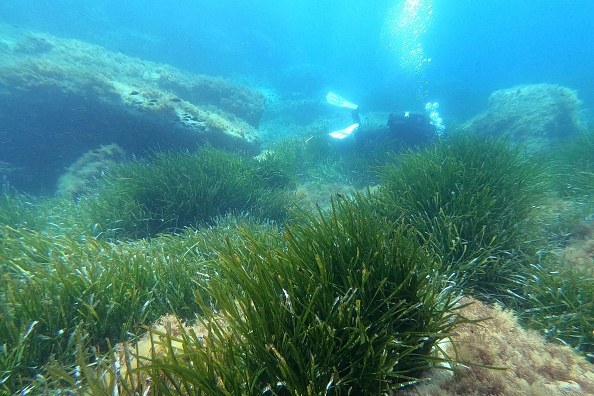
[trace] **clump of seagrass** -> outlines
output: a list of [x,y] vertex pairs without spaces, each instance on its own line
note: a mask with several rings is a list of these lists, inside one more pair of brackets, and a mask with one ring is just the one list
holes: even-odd
[[330,211],[313,214],[297,212],[282,235],[265,241],[245,233],[242,245],[230,244],[219,252],[220,261],[212,263],[211,276],[200,282],[211,299],[199,297],[199,303],[205,315],[200,318],[207,331],[203,338],[180,327],[181,336],[164,335],[161,347],[170,352],[152,358],[151,364],[138,369],[151,375],[153,389],[168,394],[208,395],[247,394],[282,395],[379,395],[417,380],[421,372],[446,360],[435,353],[439,341],[447,337],[454,326],[464,320],[456,314],[457,300],[448,281],[435,267],[435,257],[421,247],[414,231],[408,227],[383,219],[374,212],[373,196],[358,197],[351,201],[341,198],[334,199]]
[[514,257],[516,252],[532,248],[525,243],[532,237],[527,221],[535,205],[542,200],[547,187],[543,166],[537,164],[527,153],[501,139],[494,139],[464,134],[454,134],[447,140],[419,152],[409,151],[382,168],[380,174],[383,183],[378,193],[386,214],[395,218],[400,217],[418,229],[425,242],[442,258],[452,273],[456,273],[458,285],[488,293],[500,294],[513,284],[513,276],[522,264]]
[[[27,229],[0,225],[0,394],[19,394],[25,388],[33,394],[42,394],[40,387],[47,387],[47,391],[67,388],[66,382],[75,379],[80,382],[83,378],[64,374],[65,370],[73,371],[75,346],[82,351],[91,347],[95,350],[90,357],[78,351],[76,363],[84,373],[91,372],[83,366],[88,364],[94,367],[97,363],[96,355],[105,352],[109,343],[115,344],[130,339],[131,333],[139,332],[138,323],[151,323],[166,313],[174,314],[181,320],[194,318],[201,310],[194,297],[197,290],[195,274],[206,272],[205,262],[216,258],[216,252],[226,246],[226,238],[240,245],[242,238],[235,230],[239,229],[265,241],[269,234],[278,233],[276,227],[258,222],[252,218],[228,216],[217,220],[210,228],[188,229],[177,235],[164,234],[149,241],[143,240],[115,244],[90,237],[49,234]],[[45,366],[51,358],[55,369],[62,367],[62,371],[48,373]],[[77,383],[77,387],[92,386],[89,380],[86,384]],[[105,375],[97,367],[99,377]],[[92,394],[102,394],[93,390]]]
[[562,197],[580,199],[591,198],[594,193],[594,158],[591,156],[594,149],[594,129],[593,129],[552,146],[551,149],[552,161],[556,169],[556,180],[558,189]]
[[262,156],[268,160],[269,165],[274,167],[275,172],[278,176],[289,177],[294,183],[312,185],[338,183],[347,184],[355,188],[363,188],[372,184],[377,184],[377,177],[375,168],[389,157],[385,146],[379,145],[363,149],[359,146],[347,144],[338,144],[325,133],[315,133],[306,139],[300,138],[290,138],[281,140],[271,145],[268,152]]
[[209,147],[205,147],[193,152],[157,152],[149,161],[134,161],[114,167],[99,181],[96,194],[86,196],[80,201],[79,209],[87,213],[103,239],[132,239],[155,236],[160,233],[174,233],[190,226],[196,227],[212,221],[217,217],[227,214],[249,213],[257,217],[280,221],[287,215],[284,207],[291,202],[291,192],[270,174],[265,159],[261,161]]
[[594,274],[592,269],[576,269],[557,263],[546,262],[539,265],[532,265],[528,273],[517,276],[517,290],[525,297],[517,301],[517,308],[519,319],[528,327],[538,330],[547,340],[558,341],[573,348],[585,356],[590,362],[594,362]]

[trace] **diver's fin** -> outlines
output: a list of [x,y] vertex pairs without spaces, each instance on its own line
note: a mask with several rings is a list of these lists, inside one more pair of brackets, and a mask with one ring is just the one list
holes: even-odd
[[327,103],[328,103],[335,106],[352,109],[352,110],[356,110],[359,106],[346,100],[342,97],[333,92],[329,92],[326,97]]
[[329,135],[334,138],[338,139],[342,139],[345,138],[351,134],[355,129],[359,127],[359,123],[355,123],[344,129],[335,131],[330,133]]

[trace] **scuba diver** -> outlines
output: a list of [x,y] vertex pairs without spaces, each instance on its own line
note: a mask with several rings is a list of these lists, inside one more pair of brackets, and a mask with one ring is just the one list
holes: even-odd
[[436,110],[439,104],[435,103],[428,103],[425,107],[426,111],[430,114],[429,116],[419,113],[408,112],[396,113],[390,113],[387,123],[387,130],[379,130],[371,131],[363,130],[359,114],[358,105],[346,100],[335,93],[329,92],[326,97],[327,102],[332,105],[343,108],[350,109],[353,122],[350,126],[330,133],[330,136],[336,139],[343,139],[354,133],[354,138],[358,145],[363,145],[375,142],[383,138],[394,138],[400,141],[406,146],[420,146],[429,143],[435,139],[443,136],[445,127]]

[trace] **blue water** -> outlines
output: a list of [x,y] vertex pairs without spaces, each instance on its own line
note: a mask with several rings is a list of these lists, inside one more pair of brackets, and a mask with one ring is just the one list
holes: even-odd
[[[173,1],[151,0],[5,0],[0,3],[0,21],[25,28],[88,41],[133,56],[170,64],[192,72],[224,76],[229,78],[244,77],[286,91],[300,90],[309,95],[317,95],[329,86],[365,107],[386,110],[394,108],[420,108],[428,101],[439,101],[444,118],[456,121],[467,119],[485,108],[488,95],[495,90],[520,84],[545,82],[565,85],[577,90],[587,110],[594,105],[594,46],[589,41],[594,35],[594,2],[586,0],[377,0],[366,2],[351,0],[230,0],[208,1],[177,0]],[[427,60],[419,71],[408,70],[402,63],[404,38],[422,46],[422,57]],[[408,7],[418,15],[415,23],[423,25],[415,35],[413,26],[405,26],[409,31],[401,34],[394,11]]]
[[418,37],[426,57],[432,59],[423,69],[427,98],[417,96],[419,81],[401,68],[396,55],[388,47],[394,44],[382,34],[390,8],[401,7],[406,1],[378,0],[366,2],[351,0],[221,0],[217,1],[107,0],[86,1],[74,0],[4,0],[0,5],[0,21],[61,36],[72,37],[99,44],[130,55],[167,63],[194,72],[232,77],[245,74],[281,88],[294,89],[286,72],[294,65],[307,65],[315,68],[319,77],[313,84],[334,86],[368,106],[417,106],[416,100],[439,100],[444,115],[462,119],[469,117],[484,108],[488,94],[494,90],[519,84],[544,82],[562,84],[578,90],[587,108],[594,104],[594,46],[589,41],[594,35],[594,2],[587,0],[431,0],[419,0],[420,9],[433,8],[426,31]]

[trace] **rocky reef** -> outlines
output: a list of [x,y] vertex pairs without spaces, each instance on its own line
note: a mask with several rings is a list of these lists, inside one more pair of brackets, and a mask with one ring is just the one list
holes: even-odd
[[536,84],[532,85],[522,85],[493,92],[489,98],[487,110],[468,121],[461,128],[474,133],[496,136],[506,135],[514,142],[535,146],[539,148],[552,140],[573,136],[583,131],[584,127],[582,117],[582,103],[578,98],[576,91],[563,86],[547,84]]
[[400,391],[397,395],[453,396],[498,395],[506,396],[549,395],[567,396],[576,395],[594,395],[594,367],[570,347],[554,343],[548,343],[537,333],[523,329],[511,312],[496,306],[490,306],[476,300],[468,299],[464,302],[473,302],[462,310],[461,314],[470,319],[484,319],[479,325],[465,324],[457,327],[452,338],[456,351],[450,344],[444,345],[444,349],[452,356],[457,354],[458,360],[469,363],[456,366],[454,372],[438,369],[426,373],[428,382]]
[[[538,396],[542,395],[563,396],[594,395],[594,367],[569,347],[555,343],[548,343],[537,333],[523,329],[512,312],[468,297],[462,301],[468,305],[461,309],[461,314],[469,319],[480,320],[479,324],[463,324],[456,327],[451,342],[445,342],[440,345],[451,358],[457,356],[460,362],[451,371],[440,367],[427,371],[423,382],[394,392],[397,396],[469,396],[490,395],[513,396]],[[138,356],[161,356],[168,352],[161,339],[168,333],[171,337],[172,346],[179,350],[183,349],[183,339],[180,335],[181,331],[192,332],[201,338],[209,336],[204,324],[186,325],[173,315],[164,315],[150,327],[152,331],[144,335],[134,347]],[[130,346],[124,343],[115,346],[124,368],[125,351]],[[130,367],[136,368],[138,363],[147,364],[148,359],[132,359]]]
[[84,153],[101,145],[116,143],[129,153],[141,154],[155,148],[162,149],[172,147],[190,148],[206,143],[219,147],[255,153],[259,150],[258,124],[264,109],[265,97],[243,86],[233,84],[221,78],[188,73],[170,66],[131,57],[80,41],[55,37],[48,34],[27,32],[3,26],[0,42],[0,159],[12,172],[6,172],[10,183],[25,190],[45,189],[52,191],[60,173]]
[[116,144],[104,145],[96,149],[87,152],[80,157],[75,163],[68,167],[67,172],[60,177],[57,188],[56,195],[73,199],[80,197],[83,194],[90,191],[92,187],[95,187],[97,180],[104,172],[109,170],[109,168],[125,159],[125,153],[123,149]]

